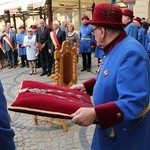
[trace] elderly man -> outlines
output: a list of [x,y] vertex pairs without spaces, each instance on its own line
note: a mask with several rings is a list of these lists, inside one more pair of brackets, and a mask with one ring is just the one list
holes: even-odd
[[[96,127],[93,139],[92,146],[92,150],[149,150],[150,146],[150,115],[149,111],[150,107],[149,103],[150,93],[150,64],[148,56],[142,45],[133,38],[127,35],[123,29],[124,25],[122,22],[122,13],[121,9],[117,6],[112,4],[101,3],[95,7],[92,21],[87,22],[93,25],[93,31],[98,45],[102,48],[104,52],[104,56],[101,62],[100,71],[96,78],[92,78],[82,84],[78,84],[71,87],[84,92],[86,92],[91,95],[93,94],[93,100],[94,104],[93,108],[87,108],[83,107],[79,108],[76,112],[72,114],[73,119],[72,120],[73,122],[82,126],[88,126],[92,124],[92,123],[96,123]],[[141,86],[142,83],[145,86]]]
[[40,22],[40,27],[38,27],[36,35],[36,44],[38,49],[39,49],[41,64],[43,72],[42,73],[40,76],[46,75],[46,73],[48,77],[51,73],[50,58],[50,56],[48,52],[48,43],[50,39],[49,37],[50,29],[50,28],[46,26],[45,21],[42,19],[40,19],[39,24]]
[[56,46],[59,50],[60,49],[63,42],[64,40],[65,42],[66,36],[66,32],[60,28],[60,24],[59,21],[53,21],[52,27],[53,31],[50,32],[50,37],[51,41],[49,43],[49,52],[51,55],[51,59],[53,64],[54,57],[54,53]]
[[138,35],[137,39],[145,48],[145,44],[147,33],[147,32],[142,26],[141,18],[139,17],[135,17],[133,20],[133,21],[138,28]]
[[53,52],[54,52],[56,47],[61,48],[61,46],[63,42],[63,40],[64,42],[66,38],[66,34],[65,31],[60,28],[60,24],[59,21],[53,21],[52,27],[53,31],[52,30],[50,34],[51,40],[51,44],[50,42],[49,49]]

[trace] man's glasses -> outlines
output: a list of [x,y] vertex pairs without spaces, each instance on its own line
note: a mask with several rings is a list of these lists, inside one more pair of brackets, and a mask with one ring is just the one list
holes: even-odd
[[26,31],[29,32],[33,32],[31,31]]
[[93,32],[99,28],[101,27],[99,26],[97,27],[92,30],[91,31],[92,35],[93,34],[95,33]]

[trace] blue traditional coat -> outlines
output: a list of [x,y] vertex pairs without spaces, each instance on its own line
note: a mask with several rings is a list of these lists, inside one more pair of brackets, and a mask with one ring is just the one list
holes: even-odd
[[[150,112],[145,113],[140,116],[143,111],[149,105],[150,91],[150,64],[148,56],[145,50],[141,44],[133,38],[128,36],[114,46],[112,50],[105,54],[103,58],[103,63],[101,64],[101,68],[100,72],[97,77],[92,79],[95,81],[93,90],[93,99],[95,107],[95,110],[98,120],[93,138],[92,146],[92,150],[150,150]],[[84,85],[88,83],[88,80]]]
[[150,58],[150,32],[149,32],[146,37],[145,46],[145,48]]
[[91,52],[91,49],[92,43],[94,40],[93,34],[91,32],[93,29],[91,25],[83,26],[83,24],[80,28],[80,52],[85,52],[85,53],[87,52]]
[[127,34],[128,35],[129,35],[134,38],[137,39],[138,35],[138,27],[134,24],[136,23],[132,22],[128,24],[124,29]]
[[104,52],[99,46],[96,46],[95,51],[95,55],[93,56],[99,59],[103,58]]
[[145,48],[145,44],[147,32],[144,28],[140,27],[139,29],[138,27],[138,39],[137,37],[138,42],[140,42]]
[[3,150],[15,150],[15,145],[13,139],[14,135],[14,131],[10,128],[10,124],[7,110],[6,100],[3,93],[4,92],[3,89],[1,82],[0,83],[0,149]]
[[22,43],[23,45],[24,36],[28,35],[27,34],[26,32],[22,33],[18,33],[17,36],[17,43],[19,46],[19,51],[18,49],[19,56],[24,55],[26,55],[26,47],[21,47]]

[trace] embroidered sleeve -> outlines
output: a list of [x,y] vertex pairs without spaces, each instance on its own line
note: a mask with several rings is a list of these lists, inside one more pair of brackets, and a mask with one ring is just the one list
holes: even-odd
[[123,121],[124,115],[124,114],[114,102],[110,102],[108,103],[96,106],[95,105],[96,116],[97,114],[98,124],[100,125],[102,129],[105,129],[116,125],[119,124]]

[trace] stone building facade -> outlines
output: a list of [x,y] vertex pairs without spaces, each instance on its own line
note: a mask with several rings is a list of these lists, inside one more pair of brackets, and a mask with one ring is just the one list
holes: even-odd
[[147,19],[148,22],[150,22],[150,0],[136,0],[135,3],[133,11],[134,9],[134,16],[137,16],[143,18],[143,17]]

